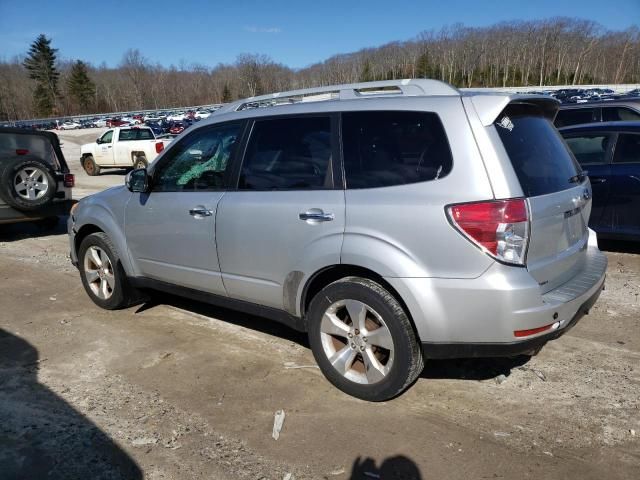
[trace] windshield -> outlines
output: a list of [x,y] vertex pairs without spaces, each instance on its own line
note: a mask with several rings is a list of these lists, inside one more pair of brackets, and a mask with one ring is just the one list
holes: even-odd
[[494,125],[506,150],[525,195],[529,197],[543,195],[571,188],[579,178],[581,170],[561,136],[549,119],[542,115],[542,111],[534,105],[511,104],[498,117]]

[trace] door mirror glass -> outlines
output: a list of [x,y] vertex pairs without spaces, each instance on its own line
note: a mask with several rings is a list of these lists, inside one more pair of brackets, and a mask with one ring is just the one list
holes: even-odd
[[125,178],[125,184],[128,189],[132,192],[138,192],[143,193],[148,190],[149,182],[149,178],[146,168],[140,169],[135,169],[128,173]]

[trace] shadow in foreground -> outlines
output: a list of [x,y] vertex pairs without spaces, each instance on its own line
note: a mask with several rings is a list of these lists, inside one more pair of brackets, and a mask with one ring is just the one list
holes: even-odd
[[414,462],[405,456],[400,455],[391,457],[384,460],[378,469],[374,459],[370,458],[362,459],[359,456],[354,462],[351,473],[350,480],[370,480],[374,479],[387,480],[422,480],[421,472]]
[[0,328],[0,476],[3,480],[54,479],[142,479],[142,472],[134,461],[94,424],[37,380],[39,360],[37,350],[27,342]]

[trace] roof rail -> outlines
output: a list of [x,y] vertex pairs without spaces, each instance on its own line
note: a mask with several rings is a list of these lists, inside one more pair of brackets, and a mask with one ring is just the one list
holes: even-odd
[[343,100],[382,95],[402,95],[409,96],[432,95],[442,96],[447,95],[461,95],[457,89],[446,83],[437,80],[425,79],[403,79],[401,80],[378,81],[326,86],[288,91],[246,98],[233,103],[221,109],[219,113],[238,111],[253,108],[260,108],[294,103],[333,100]]

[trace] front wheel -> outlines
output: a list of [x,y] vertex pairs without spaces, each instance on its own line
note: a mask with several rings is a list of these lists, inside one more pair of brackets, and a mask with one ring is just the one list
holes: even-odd
[[315,358],[320,368],[329,381],[345,393],[369,401],[384,401],[399,395],[413,383],[422,371],[424,365],[420,345],[411,323],[403,308],[395,297],[379,284],[371,280],[357,277],[348,277],[332,283],[318,293],[311,302],[308,313],[310,344]]
[[110,310],[124,308],[135,304],[142,300],[140,292],[129,284],[124,270],[122,266],[116,249],[107,235],[101,231],[87,236],[81,243],[78,253],[79,267],[84,288],[93,302],[102,308]]

